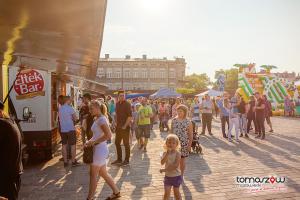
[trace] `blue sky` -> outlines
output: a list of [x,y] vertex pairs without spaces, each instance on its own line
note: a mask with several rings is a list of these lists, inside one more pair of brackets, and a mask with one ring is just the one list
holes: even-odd
[[265,64],[271,64],[279,67],[278,71],[291,71],[300,72],[300,0],[108,0],[108,3],[101,56],[108,52],[112,57],[124,57],[128,54],[134,57],[140,57],[145,53],[150,58],[159,58],[166,57],[170,58],[183,56],[186,60],[188,74],[195,73],[207,73],[212,79],[215,70],[231,68],[233,64],[255,62],[259,66]]

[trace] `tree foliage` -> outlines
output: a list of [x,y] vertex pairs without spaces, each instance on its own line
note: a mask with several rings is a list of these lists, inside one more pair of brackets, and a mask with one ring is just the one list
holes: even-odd
[[192,94],[196,92],[197,91],[193,88],[177,88],[176,91],[177,93],[182,94]]
[[185,79],[186,83],[185,83],[184,87],[190,89],[195,89],[197,91],[202,91],[207,90],[209,85],[211,84],[210,79],[207,75],[206,73],[199,74],[195,74],[194,72],[194,74],[186,76]]

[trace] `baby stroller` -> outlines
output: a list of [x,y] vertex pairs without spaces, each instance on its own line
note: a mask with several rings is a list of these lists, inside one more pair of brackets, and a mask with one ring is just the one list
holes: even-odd
[[192,121],[193,129],[193,139],[191,147],[193,153],[202,154],[202,148],[199,142],[199,138],[198,133],[195,129],[195,122]]

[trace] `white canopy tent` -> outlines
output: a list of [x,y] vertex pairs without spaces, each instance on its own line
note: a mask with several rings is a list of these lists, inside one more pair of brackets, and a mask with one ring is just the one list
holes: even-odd
[[222,91],[212,90],[214,89],[210,89],[206,91],[196,95],[194,96],[201,97],[207,95],[207,94],[212,97],[222,96],[223,94],[223,92]]

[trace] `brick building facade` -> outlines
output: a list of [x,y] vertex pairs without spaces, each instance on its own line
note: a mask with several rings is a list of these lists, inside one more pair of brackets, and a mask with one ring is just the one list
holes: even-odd
[[146,55],[141,58],[132,58],[128,55],[124,58],[110,58],[108,53],[107,55],[106,53],[105,58],[101,58],[98,65],[97,76],[97,81],[106,84],[110,90],[115,90],[122,89],[134,91],[152,91],[157,90],[164,87],[176,88],[180,86],[184,79],[185,73],[186,63],[184,58],[175,58],[174,60],[170,60],[166,58],[160,59],[148,59]]

